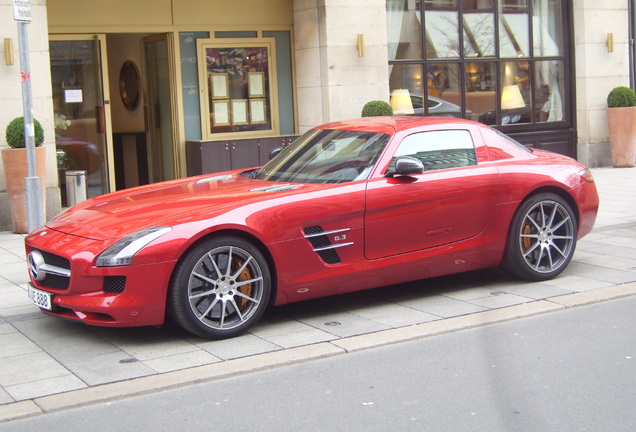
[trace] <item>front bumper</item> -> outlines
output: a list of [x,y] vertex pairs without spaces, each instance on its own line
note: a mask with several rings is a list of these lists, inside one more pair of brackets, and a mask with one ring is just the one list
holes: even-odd
[[97,267],[93,265],[95,258],[104,248],[104,242],[77,237],[52,230],[41,229],[26,237],[26,252],[40,251],[47,260],[55,263],[51,265],[67,267],[71,275],[66,279],[57,275],[53,277],[34,277],[34,272],[30,272],[31,284],[36,288],[53,294],[52,311],[42,309],[45,313],[83,322],[91,325],[113,327],[142,326],[163,324],[165,318],[166,298],[170,278],[176,261],[167,261],[119,267]]

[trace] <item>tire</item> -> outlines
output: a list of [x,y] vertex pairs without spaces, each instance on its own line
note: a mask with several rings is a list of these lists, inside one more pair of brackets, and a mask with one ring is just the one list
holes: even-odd
[[261,251],[248,241],[235,237],[225,236],[209,239],[196,245],[185,254],[177,265],[170,286],[168,300],[168,312],[179,326],[192,333],[208,339],[222,339],[234,337],[244,332],[259,320],[268,304],[271,288],[271,279],[268,264]]
[[520,278],[535,281],[547,280],[553,278],[562,272],[568,265],[574,253],[577,239],[577,222],[576,217],[570,205],[560,196],[550,193],[541,193],[529,198],[521,204],[512,221],[508,235],[502,266],[510,273]]

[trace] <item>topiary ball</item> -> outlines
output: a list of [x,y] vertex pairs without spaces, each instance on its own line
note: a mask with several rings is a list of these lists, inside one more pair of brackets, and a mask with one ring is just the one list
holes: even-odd
[[362,110],[362,117],[385,116],[389,116],[393,115],[393,110],[391,106],[387,102],[379,100],[374,100],[376,101],[371,101],[365,104]]
[[636,106],[636,92],[630,88],[625,86],[621,86],[613,89],[608,95],[607,100],[608,108],[625,107],[629,107]]
[[[23,148],[26,146],[26,142],[24,134],[24,117],[17,117],[8,124],[6,131],[6,141],[9,146],[13,148]],[[40,123],[34,118],[35,145],[38,146],[42,145],[44,138],[44,132]]]

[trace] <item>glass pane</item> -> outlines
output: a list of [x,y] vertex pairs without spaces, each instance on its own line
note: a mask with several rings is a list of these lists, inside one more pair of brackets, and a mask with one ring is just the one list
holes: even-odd
[[66,206],[65,172],[73,170],[85,170],[87,174],[87,192],[89,198],[108,192],[106,161],[106,144],[103,113],[103,99],[100,64],[98,60],[99,52],[98,42],[94,40],[50,41],[50,48],[55,134],[58,175],[63,205]]
[[391,104],[394,110],[394,114],[401,115],[408,115],[412,114],[423,115],[425,112],[423,106],[423,74],[421,65],[390,65],[390,78],[389,82],[391,93]]
[[465,57],[486,57],[495,55],[495,41],[494,0],[463,0],[464,7],[462,20],[464,31],[463,40]]
[[198,75],[196,51],[196,39],[209,37],[209,32],[183,32],[179,34],[180,42],[180,47],[183,103],[185,134],[186,140],[197,140],[201,139],[201,119],[199,93]]
[[535,71],[536,91],[535,95],[536,105],[536,121],[541,122],[565,121],[564,100],[564,61],[542,61],[535,64]]
[[387,0],[386,6],[387,10],[388,52],[389,61],[400,59],[422,59],[421,34],[421,14],[419,8],[419,2],[404,0]]
[[501,104],[501,109],[500,124],[504,125],[508,124],[525,123],[531,122],[531,82],[530,77],[529,62],[524,61],[522,62],[509,62],[501,63],[501,81],[502,86],[500,90]]
[[564,54],[563,48],[562,17],[561,2],[552,0],[533,0],[532,6],[533,8],[533,41],[534,57],[556,56]]
[[[421,160],[424,166],[426,171],[463,167],[476,164],[476,155],[474,146],[470,132],[463,130],[448,130],[446,131],[435,131],[412,134],[408,136],[401,142],[399,147],[394,155],[394,158],[401,156],[410,156]],[[392,160],[391,170],[396,160]]]
[[461,106],[461,96],[459,80],[459,65],[455,64],[441,63],[443,64],[428,64],[427,69],[428,103],[428,115],[435,116],[462,117]]
[[172,117],[170,87],[169,80],[169,65],[168,42],[164,37],[157,40],[144,41],[146,68],[148,115],[148,130],[151,165],[151,182],[175,179],[174,168]]
[[294,90],[293,81],[292,53],[291,36],[290,31],[263,31],[263,37],[270,37],[275,38],[278,93],[279,131],[281,135],[295,135],[295,130]]
[[460,57],[459,30],[459,17],[456,1],[429,1],[425,5],[426,58],[456,58]]
[[476,119],[486,123],[486,119],[494,115],[492,110],[496,110],[496,63],[492,62],[474,62],[465,65],[465,92],[467,118]]
[[500,57],[526,57],[530,55],[529,46],[529,27],[528,0],[503,0],[501,6],[499,18],[500,18],[499,28],[500,40]]
[[270,104],[268,47],[255,47],[245,48],[236,48],[206,48],[205,53],[207,65],[208,93],[210,120],[210,133],[268,130],[272,129],[271,109]]

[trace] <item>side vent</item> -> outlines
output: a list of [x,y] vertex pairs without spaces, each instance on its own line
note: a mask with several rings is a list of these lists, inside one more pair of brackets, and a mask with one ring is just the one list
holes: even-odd
[[305,237],[311,244],[314,252],[316,252],[325,263],[330,264],[337,264],[341,262],[341,260],[336,250],[338,248],[352,245],[352,242],[333,244],[330,242],[328,235],[345,232],[350,230],[349,228],[326,232],[324,230],[321,226],[312,226],[304,229]]

